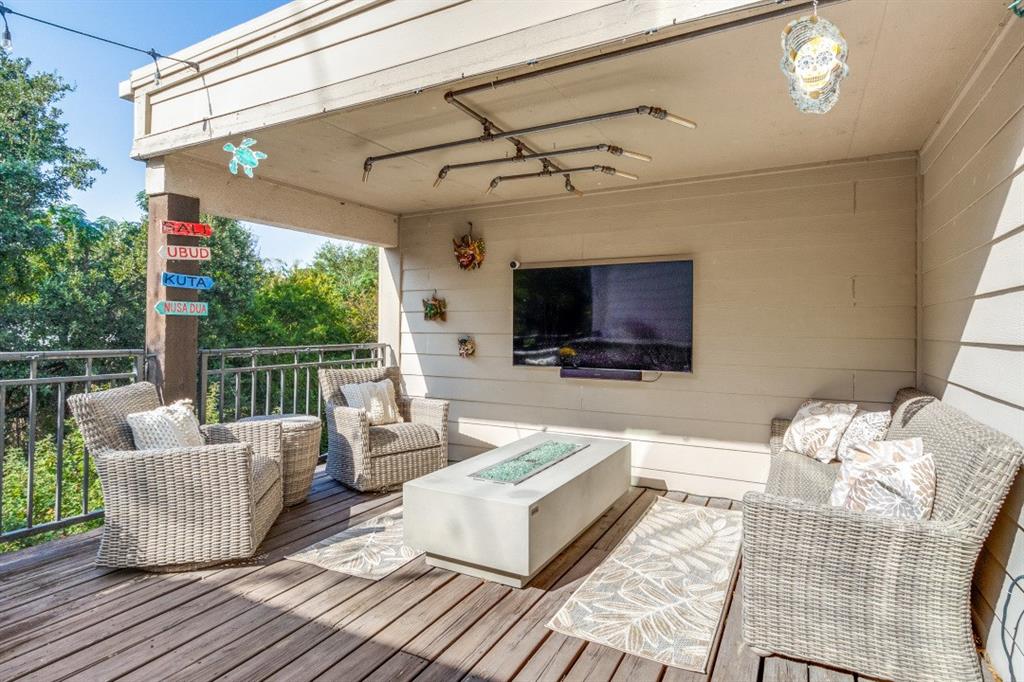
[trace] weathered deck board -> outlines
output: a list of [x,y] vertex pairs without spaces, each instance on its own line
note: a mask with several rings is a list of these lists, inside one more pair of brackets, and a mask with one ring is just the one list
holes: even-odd
[[[392,682],[412,680],[564,680],[656,682],[873,682],[868,679],[779,657],[761,660],[742,644],[740,588],[737,584],[707,675],[676,669],[548,630],[545,623],[663,492],[634,488],[554,560],[526,589],[518,590],[427,566],[421,557],[376,583],[284,559],[285,555],[400,504],[400,495],[367,495],[346,490],[319,473],[307,502],[282,513],[253,564],[179,574],[159,574],[103,569],[91,563],[99,535],[91,533],[0,558],[0,679],[136,680],[309,680],[314,678]],[[722,508],[740,506],[726,500],[667,493],[668,498]]]

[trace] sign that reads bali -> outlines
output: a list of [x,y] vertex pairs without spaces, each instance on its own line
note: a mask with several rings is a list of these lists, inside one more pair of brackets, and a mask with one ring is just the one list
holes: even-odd
[[170,234],[186,236],[202,237],[204,238],[212,236],[212,229],[209,224],[203,223],[163,220],[161,225],[163,234]]
[[203,301],[166,301],[160,300],[154,307],[155,311],[161,315],[186,316],[200,316],[204,317],[208,315],[208,303]]
[[170,260],[185,260],[202,261],[209,260],[211,256],[210,247],[200,246],[172,245],[168,244],[160,247],[159,251],[159,255],[164,258]]
[[214,281],[211,277],[198,275],[183,274],[170,272],[163,272],[161,275],[161,284],[166,287],[173,287],[190,289],[207,290],[213,287]]

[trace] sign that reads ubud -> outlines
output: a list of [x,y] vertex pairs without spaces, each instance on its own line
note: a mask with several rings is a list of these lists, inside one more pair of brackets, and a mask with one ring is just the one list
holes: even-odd
[[204,301],[164,301],[160,300],[154,307],[155,311],[161,315],[184,316],[202,316],[204,317],[208,315],[208,303]]
[[207,290],[213,287],[214,281],[211,277],[198,275],[183,274],[170,272],[163,272],[161,275],[161,285],[167,287],[173,287],[190,289]]
[[202,261],[209,260],[211,256],[210,247],[200,246],[174,245],[169,244],[160,247],[159,251],[159,255],[164,258],[170,260],[185,260]]
[[163,234],[170,234],[186,236],[202,237],[204,238],[212,236],[212,229],[209,224],[203,223],[163,220],[161,225]]

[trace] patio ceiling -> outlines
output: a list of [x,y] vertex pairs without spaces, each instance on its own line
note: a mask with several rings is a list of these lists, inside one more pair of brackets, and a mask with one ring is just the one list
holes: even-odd
[[[648,104],[699,122],[694,131],[641,115],[524,137],[524,141],[541,151],[607,142],[654,156],[652,163],[595,153],[554,160],[564,166],[606,164],[637,174],[645,183],[920,149],[1006,14],[1004,0],[909,2],[905,0],[853,0],[824,8],[821,13],[842,28],[850,47],[850,75],[843,83],[840,101],[827,116],[799,114],[790,101],[778,67],[781,20],[760,23],[467,96],[463,100],[505,129]],[[439,188],[432,187],[439,169],[446,164],[504,156],[514,151],[508,142],[498,141],[377,163],[367,183],[361,181],[363,159],[369,156],[481,134],[480,125],[443,101],[444,87],[386,102],[257,131],[258,147],[270,156],[256,171],[259,177],[398,214],[501,201],[565,194],[559,177],[505,183],[491,194],[484,193],[492,176],[539,170],[539,162],[506,164],[452,172]],[[573,181],[583,192],[632,186],[639,183],[608,175],[577,175]],[[222,166],[228,161],[220,139],[174,154]]]

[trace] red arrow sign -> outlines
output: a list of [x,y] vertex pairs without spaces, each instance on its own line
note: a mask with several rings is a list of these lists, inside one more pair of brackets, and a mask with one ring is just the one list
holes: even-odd
[[177,221],[163,220],[161,225],[163,234],[170,234],[186,236],[203,237],[209,237],[213,234],[210,224]]

